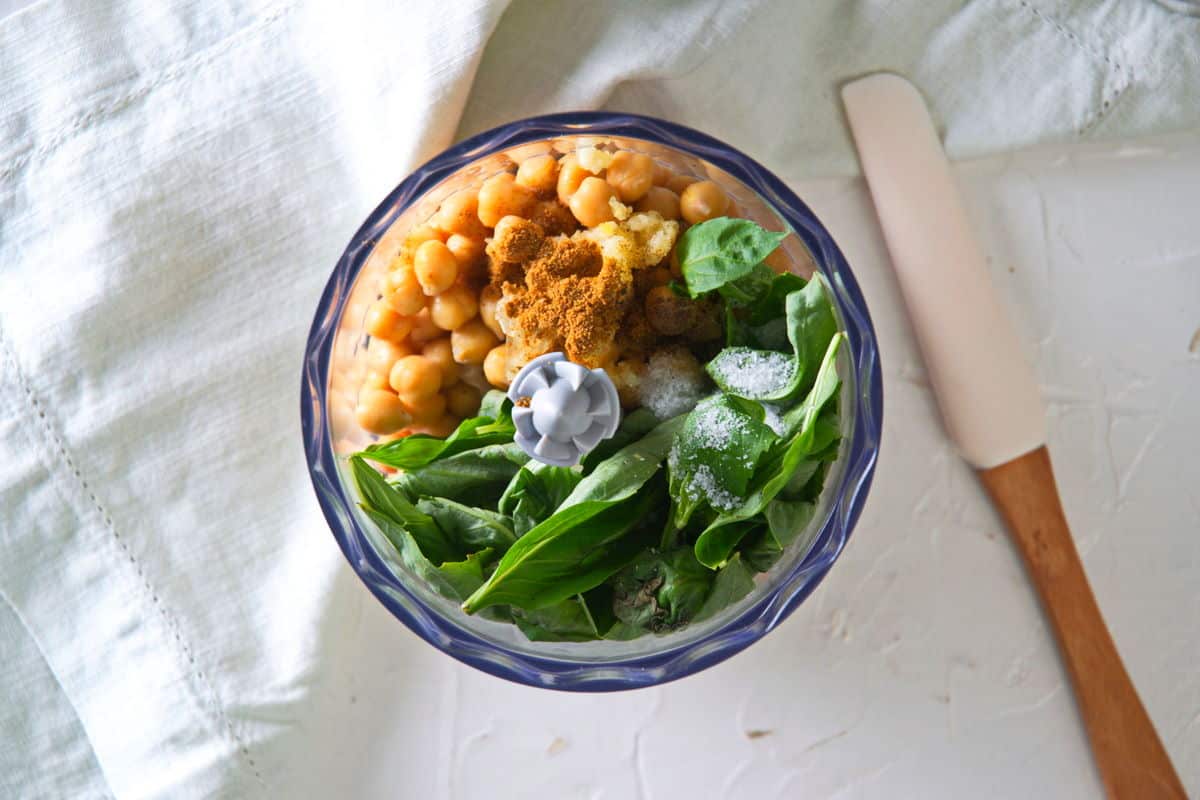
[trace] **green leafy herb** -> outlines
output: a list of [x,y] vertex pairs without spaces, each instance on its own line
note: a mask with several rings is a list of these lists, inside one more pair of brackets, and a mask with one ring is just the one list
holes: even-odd
[[773,270],[764,263],[760,262],[747,273],[741,277],[722,286],[717,290],[727,303],[737,307],[753,305],[761,300],[769,293],[776,276]]
[[808,527],[815,512],[815,503],[775,499],[768,503],[764,515],[768,524],[758,532],[746,536],[740,549],[742,559],[757,571],[764,572],[770,569],[788,547],[792,546],[803,533],[809,541],[805,544],[810,544],[818,531]]
[[626,447],[596,467],[559,506],[557,512],[521,537],[504,556],[491,578],[463,606],[468,613],[498,603],[509,603],[527,609],[552,604],[598,584],[637,554],[617,545],[620,539],[640,523],[652,522],[652,501],[662,497],[660,492],[646,492],[634,503],[621,503],[635,495],[656,473],[684,419],[680,417],[661,424],[643,438]]
[[690,413],[671,450],[669,462],[670,488],[674,503],[672,523],[677,530],[685,526],[695,510],[706,503],[719,510],[733,509],[740,502],[760,456],[777,437],[763,421],[765,411],[760,404],[731,395],[717,395],[700,402]]
[[609,587],[601,586],[581,595],[576,595],[554,605],[534,610],[514,608],[512,614],[514,622],[530,641],[585,641],[603,638],[615,621],[612,611],[612,595]]
[[513,531],[519,537],[553,514],[583,477],[581,472],[573,468],[552,466],[539,462],[531,462],[519,470],[501,496],[498,507],[500,512],[512,518]]
[[472,552],[486,547],[498,554],[505,552],[517,538],[511,522],[507,516],[496,512],[463,504],[441,497],[426,497],[417,502],[417,509],[432,518],[444,534],[467,552]]
[[712,617],[729,606],[739,601],[750,593],[755,585],[754,577],[755,571],[742,560],[736,553],[716,574],[711,591],[692,621],[698,622]]
[[350,469],[360,493],[364,509],[375,514],[388,519],[408,533],[419,547],[421,553],[435,565],[460,559],[464,552],[455,547],[432,518],[415,507],[404,494],[388,484],[380,474],[357,455],[350,458]]
[[[661,481],[648,486],[627,502],[603,503],[593,501],[562,509],[519,539],[505,555],[488,581],[464,602],[463,607],[469,614],[500,602],[530,610],[547,607],[599,585],[653,543],[652,534],[658,529],[649,524],[655,508],[661,508],[666,490]],[[597,513],[592,509],[597,505],[605,506]],[[638,531],[652,535],[630,535]]]
[[738,507],[723,512],[696,538],[695,549],[698,560],[711,568],[722,567],[747,531],[734,523],[751,519],[764,510],[766,506],[787,484],[798,465],[812,453],[817,416],[835,392],[838,384],[836,372],[836,355],[845,334],[838,334],[831,340],[813,389],[801,404],[784,414],[783,422],[790,434],[789,438],[776,444],[763,456],[749,487],[746,498]]
[[515,443],[491,445],[461,453],[400,474],[392,482],[410,497],[441,497],[482,507],[495,507],[495,503],[518,470],[530,459]]
[[813,280],[802,289],[787,295],[785,301],[786,335],[792,351],[790,357],[774,350],[758,350],[746,347],[730,347],[723,350],[706,366],[707,371],[722,390],[752,399],[771,402],[787,401],[808,389],[812,384],[830,340],[837,331],[837,324],[829,301],[819,280]]
[[453,601],[460,602],[484,583],[483,564],[491,554],[489,550],[480,551],[467,557],[465,561],[445,562],[438,567],[427,557],[410,532],[387,515],[366,507],[364,511],[380,529],[389,542],[394,546],[404,567],[432,590]]
[[693,298],[720,288],[749,274],[786,238],[786,233],[769,232],[750,220],[721,217],[689,227],[677,244],[677,255],[688,291]]
[[598,464],[607,459],[626,446],[640,439],[660,424],[660,421],[654,413],[645,408],[638,408],[624,416],[614,436],[600,442],[595,449],[586,455],[582,460],[583,472],[588,473]]
[[441,439],[423,434],[415,434],[385,443],[368,446],[361,455],[370,460],[400,469],[410,470],[422,467],[434,461],[490,445],[501,445],[513,441],[515,429],[509,413],[503,412],[499,419],[481,416],[464,420],[448,438]]

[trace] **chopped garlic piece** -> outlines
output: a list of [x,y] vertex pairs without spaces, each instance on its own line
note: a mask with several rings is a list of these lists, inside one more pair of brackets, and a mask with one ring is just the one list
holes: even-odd
[[615,218],[620,221],[628,220],[632,212],[632,208],[624,204],[614,196],[609,198],[609,205]]
[[593,174],[598,175],[608,167],[612,159],[612,154],[606,151],[593,147],[585,147],[576,151],[576,157],[579,165]]

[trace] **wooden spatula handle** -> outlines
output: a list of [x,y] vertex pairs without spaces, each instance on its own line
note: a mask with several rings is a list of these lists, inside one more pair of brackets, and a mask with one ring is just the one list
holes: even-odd
[[982,482],[1005,520],[1020,551],[1054,629],[1075,690],[1075,694],[1108,795],[1113,798],[1183,798],[1187,795],[1124,667],[1089,586],[1063,512],[1047,450],[1044,446],[1003,464],[979,472]]

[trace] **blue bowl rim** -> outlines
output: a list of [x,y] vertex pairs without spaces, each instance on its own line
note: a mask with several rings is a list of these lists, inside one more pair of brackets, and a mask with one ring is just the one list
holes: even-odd
[[[338,545],[356,573],[383,605],[422,639],[459,661],[496,676],[535,687],[592,692],[641,688],[680,679],[733,656],[777,627],[820,583],[845,545],[865,503],[877,462],[883,409],[882,380],[875,334],[862,292],[843,254],[816,215],[780,179],[743,153],[700,131],[660,119],[623,112],[575,111],[520,119],[475,135],[443,151],[405,178],[366,219],[344,251],[322,293],[305,347],[301,387],[301,425],[309,471],[319,503]],[[858,402],[850,443],[841,456],[847,461],[823,525],[807,554],[769,592],[705,637],[674,647],[664,638],[664,649],[619,661],[583,662],[510,650],[428,610],[416,594],[401,583],[369,544],[357,518],[350,511],[355,503],[338,479],[337,461],[326,427],[327,376],[333,341],[349,289],[380,234],[414,201],[464,165],[494,152],[527,143],[569,135],[596,135],[648,140],[680,150],[712,163],[758,193],[802,239],[828,283],[845,324]]]

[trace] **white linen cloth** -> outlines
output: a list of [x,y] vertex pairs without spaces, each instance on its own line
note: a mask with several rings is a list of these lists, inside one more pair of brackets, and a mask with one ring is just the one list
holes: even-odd
[[[1009,548],[968,531],[999,530],[975,488],[941,441],[860,186],[852,180],[815,181],[856,171],[834,92],[840,81],[883,67],[908,74],[927,92],[953,157],[976,156],[1040,142],[1104,139],[1200,126],[1200,24],[1145,2],[1038,0],[669,4],[497,2],[333,4],[49,1],[0,22],[0,797],[6,797],[671,796],[723,789],[728,796],[886,796],[919,786],[951,796],[1048,780],[1058,796],[1085,796],[1097,788],[1048,637]],[[300,354],[321,286],[360,219],[414,166],[459,137],[519,116],[588,106],[645,112],[693,125],[737,146],[795,183],[830,222],[868,289],[889,381],[884,454],[870,506],[842,562],[782,632],[711,672],[661,690],[576,698],[509,685],[455,664],[412,636],[362,589],[329,536],[304,469],[297,412]],[[1187,354],[1148,352],[1146,325],[1174,325],[1197,310],[1196,257],[1183,230],[1188,191],[1134,219],[1177,248],[1149,249],[1159,305],[1127,304],[1111,317],[1123,338],[1071,306],[1074,299],[1117,302],[1089,283],[1120,284],[1139,250],[1109,261],[1077,241],[1070,245],[1110,271],[1062,270],[1062,252],[1004,241],[1060,233],[1030,210],[1041,196],[1017,178],[1001,183],[994,218],[1021,226],[991,228],[993,252],[1043,260],[1008,290],[1023,313],[1048,391],[1078,459],[1059,464],[1070,515],[1104,527],[1106,507],[1128,532],[1197,530],[1194,463],[1196,372]],[[1200,789],[1197,662],[1196,540],[1176,537],[1088,564],[1119,644],[1191,792]],[[996,613],[993,623],[946,619],[947,606]],[[1086,237],[1088,208],[1079,204],[1060,225]],[[679,736],[706,767],[682,772]],[[1000,721],[1037,716],[1041,739]],[[1138,617],[1175,608],[1179,616],[1148,627]],[[849,650],[854,615],[871,646]],[[1123,218],[1109,197],[1098,218],[1112,226]],[[972,667],[975,652],[988,655],[986,679]],[[921,493],[903,474],[928,470]],[[918,735],[949,717],[949,734]],[[1121,516],[1126,502],[1153,518]],[[914,679],[889,683],[883,667]]]

